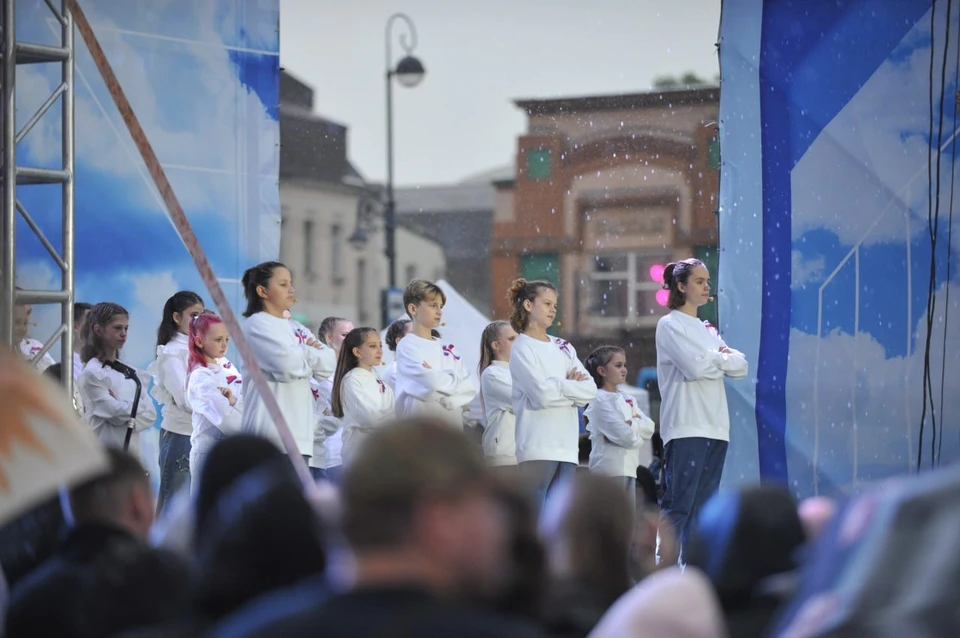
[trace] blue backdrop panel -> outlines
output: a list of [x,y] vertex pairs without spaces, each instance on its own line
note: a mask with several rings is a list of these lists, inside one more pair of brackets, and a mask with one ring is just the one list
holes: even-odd
[[[244,268],[259,261],[276,258],[279,251],[280,215],[278,183],[279,161],[279,0],[170,0],[166,2],[85,0],[82,5],[186,212],[235,310],[242,310],[239,278]],[[130,310],[131,328],[123,359],[145,368],[155,356],[155,335],[165,300],[179,289],[194,289],[213,306],[191,260],[167,216],[161,200],[82,39],[77,35],[75,85],[76,175],[75,238],[76,300],[89,302],[114,301]],[[17,281],[22,287],[59,288],[59,270],[21,219],[17,237]],[[31,65],[17,68],[17,128],[28,120],[59,83],[59,65]],[[54,108],[16,148],[21,165],[54,166],[60,155],[59,108]],[[18,196],[59,250],[60,236],[60,188],[55,186],[20,186]],[[17,1],[17,35],[20,40],[56,45],[59,27],[43,0]],[[44,341],[59,324],[59,311],[53,307],[36,306],[34,336]]]
[[734,428],[727,480],[764,479],[787,483],[800,495],[854,488],[862,483],[960,458],[960,428],[953,416],[960,407],[960,318],[956,242],[952,241],[952,211],[954,207],[957,62],[960,57],[960,2],[909,0],[879,3],[868,0],[810,3],[779,0],[724,2],[721,30],[721,326],[728,341],[751,356],[756,383],[730,383]]

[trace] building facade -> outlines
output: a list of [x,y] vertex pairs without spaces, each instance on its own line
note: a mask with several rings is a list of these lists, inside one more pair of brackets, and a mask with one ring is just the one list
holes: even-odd
[[[512,179],[498,181],[492,237],[491,285],[495,316],[506,317],[510,309],[503,293],[516,277],[551,280],[560,290],[560,332],[584,349],[606,341],[633,348],[633,367],[656,364],[652,337],[658,319],[667,311],[656,295],[662,284],[662,265],[692,255],[704,259],[716,280],[717,246],[716,210],[719,181],[719,159],[716,131],[719,91],[713,87],[664,92],[551,100],[522,100],[515,102],[528,116],[528,131],[518,139],[516,174]],[[715,309],[706,307],[703,314],[710,316]]]
[[490,279],[491,257],[490,246],[496,196],[494,182],[513,175],[513,166],[508,166],[483,173],[453,184],[416,186],[395,189],[399,225],[438,242],[445,250],[447,269],[447,280],[473,305],[486,315],[492,311]]
[[[281,131],[280,194],[282,217],[280,259],[294,271],[298,301],[293,312],[314,330],[325,316],[343,316],[360,325],[379,327],[382,322],[381,294],[388,280],[382,217],[380,213],[379,192],[368,185],[347,159],[347,127],[313,114],[313,90],[284,72],[281,77],[280,127]],[[441,278],[447,274],[444,253],[439,244],[407,228],[397,228],[398,273],[416,273],[420,277]]]

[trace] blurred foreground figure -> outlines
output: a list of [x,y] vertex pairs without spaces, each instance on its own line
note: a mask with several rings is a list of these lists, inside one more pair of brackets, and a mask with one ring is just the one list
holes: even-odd
[[727,638],[720,609],[707,578],[693,567],[682,571],[674,566],[657,572],[647,578],[620,599],[603,618],[588,638]]
[[455,636],[459,638],[538,636],[538,632],[494,614],[466,607],[458,601],[479,596],[502,581],[500,575],[507,553],[507,525],[490,474],[478,449],[462,433],[439,421],[415,418],[376,430],[361,446],[343,478],[341,532],[351,554],[352,570],[344,592],[244,633],[237,625],[222,626],[216,635],[285,637],[322,635],[327,638],[406,637]]
[[629,555],[633,531],[634,512],[621,480],[597,474],[581,473],[554,488],[549,495],[541,519],[541,533],[546,549],[551,583],[544,616],[544,624],[551,635],[560,638],[585,638],[612,604],[633,586]]
[[706,503],[692,529],[687,553],[688,565],[699,569],[709,578],[723,610],[729,635],[733,638],[760,638],[767,635],[777,614],[794,593],[798,560],[806,538],[793,496],[784,488],[768,484],[717,493]]
[[53,557],[24,579],[13,591],[7,621],[7,637],[68,636],[75,638],[106,638],[128,630],[158,623],[184,614],[188,606],[187,568],[172,556],[149,547],[145,542],[154,514],[154,502],[148,478],[142,465],[130,454],[111,449],[107,451],[109,466],[107,473],[83,484],[71,491],[69,499],[74,525]]

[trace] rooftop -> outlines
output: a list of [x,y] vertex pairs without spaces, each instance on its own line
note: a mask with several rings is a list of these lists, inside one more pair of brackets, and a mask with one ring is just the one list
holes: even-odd
[[591,111],[618,110],[664,106],[678,106],[699,105],[719,101],[719,88],[713,86],[703,87],[676,89],[629,94],[622,94],[544,99],[520,99],[513,101],[517,106],[526,111],[528,115],[550,115]]

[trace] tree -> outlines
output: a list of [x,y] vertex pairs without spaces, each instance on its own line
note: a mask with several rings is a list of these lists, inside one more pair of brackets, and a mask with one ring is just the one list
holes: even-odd
[[673,76],[660,76],[654,79],[653,83],[653,87],[660,90],[707,86],[712,84],[708,80],[701,78],[693,72],[688,71],[679,77]]

